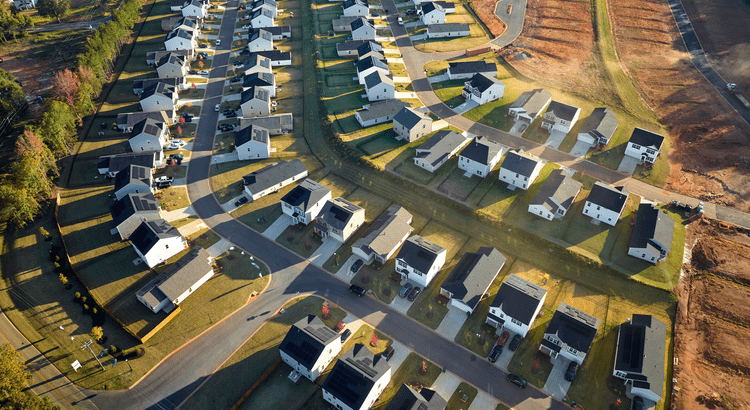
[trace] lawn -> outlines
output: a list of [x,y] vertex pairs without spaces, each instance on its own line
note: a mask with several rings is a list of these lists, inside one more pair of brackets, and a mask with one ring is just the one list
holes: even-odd
[[310,257],[321,244],[322,246],[322,241],[320,237],[314,234],[314,224],[310,224],[306,226],[300,225],[289,226],[276,240],[276,242],[291,250],[304,258]]
[[270,163],[265,161],[252,162],[248,161],[233,161],[211,165],[211,178],[210,176],[211,187],[214,195],[219,203],[225,203],[243,193],[244,188],[242,177]]
[[[400,289],[400,275],[395,272],[395,262],[392,258],[385,265],[381,266],[374,264],[375,266],[366,265],[362,266],[357,274],[351,281],[352,284],[358,285],[367,290],[373,290],[375,294],[383,303],[390,304]],[[343,263],[346,259],[347,255],[345,254],[340,256],[340,262]]]
[[188,197],[186,188],[173,186],[168,188],[160,190],[154,195],[159,201],[163,209],[169,211],[186,208],[191,205]]
[[[408,384],[413,388],[418,391],[423,387],[427,388],[431,387],[441,372],[441,368],[423,358],[417,354],[412,352],[407,357],[397,370],[392,375],[391,380],[388,386],[379,397],[379,399],[373,407],[376,410],[384,410],[388,405],[394,396],[403,384]],[[426,372],[422,373],[423,364],[426,365]]]
[[462,410],[470,408],[471,404],[478,394],[478,390],[472,386],[465,382],[461,382],[455,391],[449,399],[445,410]]

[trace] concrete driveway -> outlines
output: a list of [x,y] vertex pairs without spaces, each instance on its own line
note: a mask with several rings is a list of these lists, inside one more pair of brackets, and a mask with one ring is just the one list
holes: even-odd
[[393,309],[407,315],[407,313],[412,304],[407,298],[401,298],[400,296],[396,295],[392,301],[389,306]]
[[550,147],[548,148],[558,149],[567,134],[563,131],[557,130],[552,130],[547,140],[543,145]]
[[587,142],[578,140],[572,149],[570,153],[572,155],[576,157],[580,158],[584,157],[587,153],[591,146],[592,145]]
[[[522,137],[523,133],[524,132],[525,132],[528,126],[529,125],[525,122],[521,121],[514,121],[514,125],[513,126],[509,132],[509,134],[519,137]],[[520,129],[523,128],[523,130]]]
[[566,396],[571,383],[564,379],[564,375],[570,362],[569,360],[559,357],[554,360],[554,365],[544,386],[543,391],[556,399],[561,400]]
[[461,114],[479,106],[479,105],[476,101],[472,100],[469,100],[454,108],[453,109],[456,113]]
[[439,75],[436,76],[428,77],[428,81],[431,83],[433,83],[447,81],[449,80],[449,77],[447,73]]
[[634,172],[639,162],[636,158],[625,155],[622,160],[618,167],[617,171],[626,173],[630,175]]
[[455,307],[449,303],[448,306],[449,311],[444,318],[438,327],[436,332],[451,340],[455,338],[468,317],[465,312]]
[[357,274],[351,271],[351,267],[353,264],[359,257],[355,255],[351,255],[343,264],[337,271],[336,276],[349,284],[353,278]]
[[342,244],[342,243],[338,241],[331,238],[325,238],[322,245],[317,249],[313,253],[308,259],[311,263],[317,266],[322,266],[333,254]]
[[286,214],[282,214],[279,218],[270,225],[263,233],[263,235],[273,240],[274,240],[286,229],[292,224],[292,217]]
[[483,391],[479,390],[477,395],[472,402],[468,409],[469,410],[480,410],[495,409],[499,403],[499,401]]
[[392,374],[398,369],[412,351],[405,345],[394,340],[391,345],[394,349],[393,355],[388,362],[392,369]]
[[440,374],[433,384],[431,390],[435,391],[444,398],[446,398],[446,400],[451,397],[457,388],[461,381],[461,379],[454,374],[450,372],[445,372]]

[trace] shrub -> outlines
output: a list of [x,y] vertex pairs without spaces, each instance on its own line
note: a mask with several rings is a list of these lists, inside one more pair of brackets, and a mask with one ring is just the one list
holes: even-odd
[[81,300],[81,296],[80,292],[76,292],[74,296],[74,300],[75,302],[79,302]]
[[84,304],[86,303],[88,299],[87,296],[82,296],[80,300],[81,303]]
[[39,230],[39,234],[43,237],[45,238],[49,236],[49,232],[43,227],[40,227]]
[[109,352],[110,354],[114,354],[118,352],[120,350],[114,345],[110,345],[109,348]]
[[89,306],[87,304],[83,304],[82,309],[83,309],[83,313],[88,313],[89,309]]

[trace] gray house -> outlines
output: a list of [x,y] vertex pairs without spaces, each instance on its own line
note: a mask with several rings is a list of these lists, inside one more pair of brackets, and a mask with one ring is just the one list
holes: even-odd
[[600,144],[606,147],[616,130],[619,124],[619,120],[617,120],[614,113],[608,108],[604,107],[594,108],[592,113],[588,118],[578,133],[577,140],[586,142],[593,146]]
[[358,56],[358,48],[364,44],[370,44],[372,50],[381,52],[382,48],[379,43],[375,42],[371,40],[348,40],[337,44],[336,43],[337,55],[341,57],[352,56]]
[[414,164],[430,172],[434,172],[449,159],[457,154],[471,140],[461,135],[449,130],[440,130],[427,140],[416,148],[416,153],[414,159]]
[[356,240],[352,246],[352,253],[363,259],[364,263],[368,265],[376,261],[382,265],[386,263],[394,254],[399,247],[404,243],[413,230],[410,224],[412,221],[412,215],[403,207],[392,205],[376,219],[362,237]]
[[290,113],[284,113],[282,114],[277,114],[261,116],[250,118],[240,118],[239,123],[239,129],[241,130],[252,125],[257,125],[267,129],[270,135],[280,135],[290,133],[293,129],[293,115]]
[[325,204],[319,214],[314,227],[314,232],[322,238],[331,238],[342,243],[347,241],[365,222],[365,209],[358,206],[342,198],[338,197],[328,200]]
[[388,74],[378,70],[376,70],[364,77],[364,87],[369,101],[378,101],[392,99],[395,97],[395,86],[392,77]]
[[393,129],[397,136],[396,140],[403,140],[409,143],[413,142],[431,133],[433,120],[432,118],[426,115],[420,110],[409,107],[405,107],[395,115],[393,119]]
[[475,252],[466,252],[440,287],[440,294],[451,300],[451,305],[465,312],[470,315],[484,297],[504,265],[506,260],[505,256],[492,247],[481,247]]
[[660,401],[664,392],[666,345],[667,336],[665,324],[653,316],[647,315],[633,314],[632,319],[620,325],[617,341],[613,375],[625,381],[626,389],[626,396],[632,399],[637,396],[647,399],[656,403]]
[[160,219],[160,206],[158,201],[151,192],[128,194],[110,206],[110,211],[115,228],[111,230],[112,234],[118,233],[123,241],[128,239],[132,233],[142,222]]
[[[351,32],[351,23],[358,19],[362,16],[341,16],[340,18],[332,20],[332,27],[334,32]],[[358,40],[353,40],[356,41]]]
[[169,266],[155,278],[138,291],[136,293],[137,299],[155,313],[163,310],[168,313],[183,302],[186,298],[211,278],[214,274],[212,265],[213,261],[207,251],[199,247],[193,247],[191,251]]
[[528,212],[541,217],[550,221],[555,218],[562,219],[570,208],[581,189],[582,183],[573,179],[568,173],[562,170],[554,170],[541,186],[539,190],[529,203]]
[[586,357],[600,325],[601,320],[590,315],[563,302],[557,308],[545,331],[539,350],[549,355],[553,364],[558,357],[582,364]]
[[476,61],[470,61],[449,63],[449,66],[447,70],[447,74],[450,80],[469,79],[475,75],[481,73],[493,78],[497,76],[497,68],[495,63],[488,63],[483,60]]
[[366,105],[362,109],[355,111],[355,117],[362,127],[367,127],[387,122],[392,121],[395,115],[405,107],[410,107],[410,103],[395,99],[391,99],[389,100],[385,100]]
[[672,244],[674,228],[674,221],[671,217],[661,210],[654,203],[642,202],[639,207],[629,246],[628,254],[632,256],[654,264],[665,259],[670,251]]
[[368,20],[363,17],[358,18],[350,23],[352,39],[355,40],[374,40],[376,36],[376,31],[372,23]]
[[459,23],[444,23],[440,24],[431,24],[427,26],[427,38],[440,38],[463,37],[470,35],[470,28],[469,24]]
[[535,120],[544,110],[551,101],[551,93],[543,89],[534,89],[534,90],[522,93],[509,108],[508,116],[513,117],[516,121],[520,121],[529,124]]
[[288,161],[282,160],[266,166],[243,177],[244,193],[253,201],[279,190],[286,186],[307,176],[308,172],[301,160],[297,159]]
[[151,168],[135,165],[131,165],[116,174],[115,179],[114,194],[119,201],[128,194],[139,193],[152,193],[151,187],[153,183]]

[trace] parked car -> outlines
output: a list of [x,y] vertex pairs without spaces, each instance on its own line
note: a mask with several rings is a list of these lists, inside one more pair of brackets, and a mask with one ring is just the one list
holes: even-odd
[[502,353],[503,349],[503,347],[499,345],[495,345],[490,353],[488,357],[488,359],[491,363],[495,363]]
[[173,182],[162,182],[158,183],[155,183],[155,187],[158,189],[165,189],[171,187],[172,183]]
[[244,196],[242,196],[235,202],[235,206],[238,207],[248,202],[248,198]]
[[524,388],[527,386],[527,382],[523,378],[518,375],[512,374],[508,374],[507,379],[510,382],[522,388]]
[[233,110],[229,109],[225,109],[222,113],[223,115],[227,115],[233,112]]
[[232,124],[223,124],[218,127],[217,126],[217,130],[224,132],[228,132],[233,130],[233,128],[234,128]]
[[169,158],[174,160],[178,160],[180,161],[184,159],[184,155],[182,154],[171,154]]
[[354,293],[358,296],[361,297],[365,295],[366,291],[362,288],[356,285],[351,285],[349,289],[351,291],[350,292]]
[[381,355],[386,361],[389,361],[392,357],[395,351],[395,350],[392,346],[388,346]]
[[345,329],[341,336],[341,342],[344,343],[352,333],[353,332],[349,329]]
[[503,331],[497,343],[500,347],[504,346],[507,341],[509,337],[509,332],[507,331]]
[[378,17],[380,16],[379,13],[375,12],[370,14],[372,15],[370,16],[374,17]]
[[158,177],[153,181],[157,184],[167,183],[171,183],[174,181],[174,177],[168,176],[161,176],[159,177]]
[[184,122],[188,123],[192,122],[192,120],[193,116],[183,116]]
[[568,367],[564,376],[565,380],[572,382],[575,379],[579,365],[576,361],[571,361]]
[[271,103],[272,107],[276,107],[278,106],[278,102],[276,101],[272,101]]
[[217,47],[220,46],[221,42],[221,40],[219,39],[217,39],[215,44]]
[[199,75],[208,75],[211,73],[207,70],[201,70],[199,73]]
[[102,122],[100,125],[100,128],[103,129],[107,129],[107,125],[108,126],[106,122]]
[[519,334],[515,334],[508,346],[508,349],[511,351],[515,351],[517,348],[522,338]]
[[188,74],[193,75],[198,75],[198,71],[196,70],[189,70]]
[[243,15],[242,18],[242,20],[249,20],[250,18],[250,16],[246,14],[247,15]]
[[201,57],[205,59],[208,58],[208,54],[205,52],[198,52],[197,54]]
[[337,333],[340,333],[344,328],[346,324],[344,321],[340,321],[334,328],[333,330]]
[[173,143],[177,144],[181,146],[187,145],[186,144],[186,142],[182,140],[178,139],[172,139],[170,142],[170,144]]
[[416,298],[421,292],[421,288],[419,287],[414,287],[409,293],[407,297],[408,300],[410,301],[414,301]]
[[249,25],[244,25],[240,28],[244,30],[248,30],[252,27]]
[[401,289],[399,292],[399,296],[403,298],[405,298],[408,294],[410,290],[411,290],[413,286],[411,283],[407,282]]
[[351,267],[351,271],[355,273],[361,268],[364,263],[362,259],[357,259]]
[[221,105],[220,104],[216,104],[215,107],[215,111],[217,112],[221,111],[220,110]]
[[206,44],[199,44],[199,46],[197,47],[202,48],[208,48],[208,45]]
[[230,79],[230,83],[235,83],[242,82],[243,80],[243,78],[238,76]]
[[230,113],[226,114],[225,115],[226,118],[233,118],[237,117],[237,115],[235,111],[231,111]]
[[165,150],[176,150],[180,148],[179,144],[177,144],[171,143],[173,144],[168,144]]

